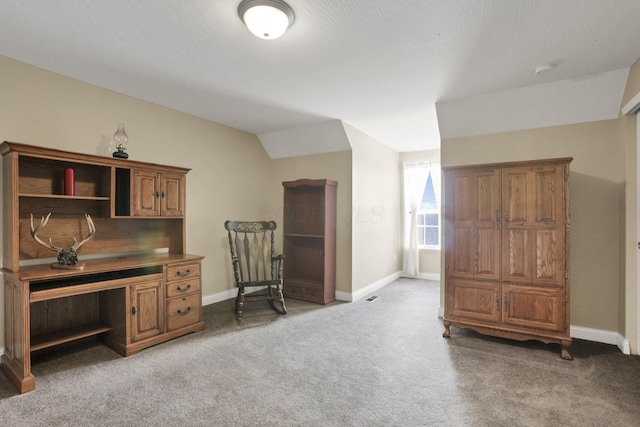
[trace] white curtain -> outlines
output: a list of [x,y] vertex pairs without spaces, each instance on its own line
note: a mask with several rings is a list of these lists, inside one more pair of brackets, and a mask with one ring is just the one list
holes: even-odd
[[[417,228],[417,212],[419,208],[424,190],[430,171],[429,164],[425,163],[419,163],[415,164],[405,163],[403,166],[404,190],[403,215],[403,271],[405,275],[412,277],[417,276],[419,265],[418,239]],[[437,193],[439,193],[439,184],[436,188],[434,176],[431,176]],[[438,185],[440,180],[438,175]]]

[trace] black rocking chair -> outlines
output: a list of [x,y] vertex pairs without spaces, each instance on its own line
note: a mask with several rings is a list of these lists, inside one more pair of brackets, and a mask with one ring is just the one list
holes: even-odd
[[[227,220],[224,225],[227,231],[235,280],[238,291],[235,307],[237,318],[242,318],[245,301],[251,301],[266,300],[273,309],[280,314],[287,314],[283,293],[283,287],[282,272],[284,255],[274,255],[274,230],[278,227],[275,221],[235,221]],[[245,296],[246,287],[266,287],[266,292],[254,292]]]

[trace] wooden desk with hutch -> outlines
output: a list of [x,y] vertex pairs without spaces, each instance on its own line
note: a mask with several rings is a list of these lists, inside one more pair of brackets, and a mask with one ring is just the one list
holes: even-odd
[[[200,272],[202,256],[185,254],[185,191],[188,169],[56,150],[4,141],[0,148],[3,159],[3,233],[3,264],[5,307],[5,347],[0,366],[21,394],[35,389],[35,379],[31,373],[31,352],[80,339],[95,336],[125,357],[145,348],[185,334],[203,330]],[[88,234],[84,213],[91,215],[97,231],[94,237],[81,247],[79,258],[85,265],[83,269],[60,269],[51,267],[51,262],[25,266],[25,260],[49,259],[56,254],[34,242],[30,232],[30,214],[36,223],[50,212],[52,217],[39,234],[62,248],[72,246],[73,238]],[[64,169],[73,168],[75,176],[75,195],[64,195]]]

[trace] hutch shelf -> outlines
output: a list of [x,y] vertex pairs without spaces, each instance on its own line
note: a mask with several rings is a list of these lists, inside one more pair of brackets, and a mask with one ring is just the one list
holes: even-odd
[[[201,290],[200,273],[202,256],[185,254],[185,197],[186,175],[189,169],[75,153],[4,141],[0,146],[3,162],[3,265],[5,304],[5,347],[0,366],[21,394],[35,389],[35,379],[31,372],[31,353],[94,335],[125,357],[145,348],[182,335],[204,329],[201,312]],[[84,214],[90,214],[96,227],[96,235],[82,246],[80,257],[85,266],[81,269],[52,268],[51,258],[56,254],[35,242],[30,233],[31,214],[36,222],[50,213],[51,218],[39,234],[57,246],[70,247],[76,238],[88,233]],[[64,178],[66,169],[73,169],[75,192],[65,195]]]

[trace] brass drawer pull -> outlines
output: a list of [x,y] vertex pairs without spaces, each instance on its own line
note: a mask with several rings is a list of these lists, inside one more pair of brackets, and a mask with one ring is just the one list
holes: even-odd
[[190,269],[188,269],[184,272],[183,272],[179,270],[175,273],[179,276],[183,277],[187,276],[192,273],[192,270]]
[[180,292],[187,292],[191,287],[191,285],[189,284],[185,287],[187,288],[182,288],[181,286],[177,286],[176,290],[177,289]]
[[190,306],[185,310],[178,309],[177,312],[177,313],[181,315],[185,315],[191,312],[192,311],[192,307]]

